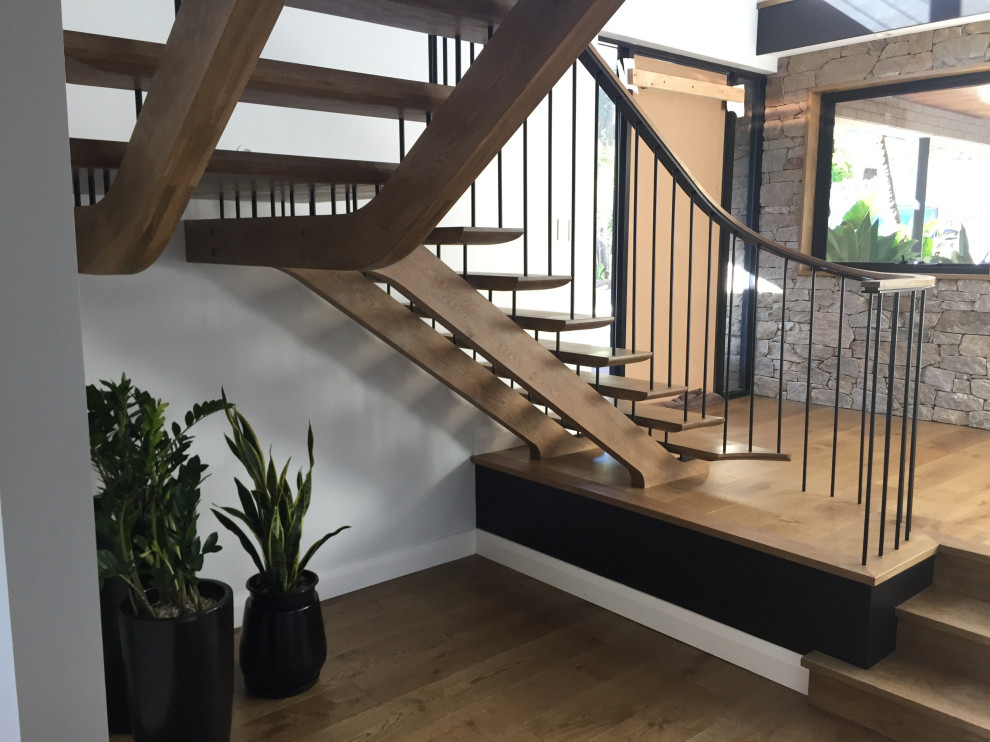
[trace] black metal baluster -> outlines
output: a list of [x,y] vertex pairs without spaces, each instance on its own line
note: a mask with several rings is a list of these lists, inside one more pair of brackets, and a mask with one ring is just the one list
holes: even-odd
[[448,49],[448,38],[444,36],[443,41],[442,53],[443,65],[443,85],[449,85],[448,70],[449,66]]
[[547,227],[548,253],[547,274],[552,276],[554,230],[553,229],[553,90],[551,89],[547,96],[548,112],[548,129],[547,193]]
[[750,326],[752,330],[749,343],[750,351],[754,356],[749,364],[750,372],[748,382],[750,389],[748,444],[748,451],[753,451],[754,431],[755,389],[755,332],[759,299],[759,286],[760,252],[758,245],[749,246],[754,250],[753,295],[751,306]]
[[251,194],[251,200],[252,218],[258,218],[257,195],[256,190],[252,189]]
[[528,204],[529,200],[528,175],[528,118],[523,124],[523,186],[522,190],[523,206],[523,272],[524,276],[529,276],[529,209]]
[[858,477],[859,479],[857,504],[863,504],[864,482],[864,468],[866,441],[867,390],[869,381],[872,322],[875,294],[870,292],[867,316],[868,322],[866,331],[863,373],[864,377],[861,405],[861,434]]
[[[672,176],[672,187],[670,216],[671,220],[670,241],[669,281],[668,324],[667,372],[667,387],[673,386],[673,333],[674,311],[675,279],[676,223],[676,206],[678,185],[676,178]],[[665,441],[668,439],[665,433]]]
[[139,117],[143,107],[144,100],[143,96],[143,92],[140,86],[136,86],[134,90],[135,100],[135,114],[137,119]]
[[[640,139],[638,132],[634,130],[635,137],[632,174],[633,196],[633,206],[631,252],[632,256],[632,288],[631,349],[634,353],[637,349],[638,279],[638,212],[639,200],[638,196],[639,178],[639,155]],[[633,414],[635,414],[635,403],[633,403]]]
[[783,407],[786,328],[788,277],[789,259],[785,258],[783,269],[780,329],[780,350],[778,376],[778,399],[777,422],[777,453],[782,453],[782,413]]
[[879,556],[883,556],[885,541],[885,533],[890,462],[890,450],[892,430],[892,424],[893,390],[899,317],[899,306],[900,294],[895,292],[892,299],[891,322],[891,332],[888,363],[887,394],[885,417],[885,434],[882,488],[880,526]]
[[80,207],[82,203],[81,194],[80,172],[78,168],[73,168],[72,182],[74,203],[75,207]]
[[811,366],[813,345],[815,302],[817,268],[812,267],[811,272],[810,305],[809,328],[809,344],[807,362],[805,411],[803,457],[802,492],[807,492],[807,476],[810,418],[811,384]]
[[331,211],[332,215],[337,215],[337,207],[336,186],[332,184],[330,188]]
[[733,317],[736,262],[736,247],[737,237],[734,233],[732,237],[730,277],[728,291],[728,312],[726,332],[725,371],[724,379],[725,387],[724,392],[725,398],[723,432],[723,453],[727,452],[727,444],[730,406],[729,402],[731,355],[731,348]]
[[577,62],[575,61],[572,66],[572,139],[571,158],[572,162],[571,201],[569,232],[570,248],[570,272],[571,276],[570,289],[570,313],[572,320],[575,315],[576,290],[576,207],[577,171]]
[[[694,196],[692,195],[689,202],[689,227],[687,285],[686,296],[687,303],[686,310],[685,363],[684,384],[687,390],[690,391],[690,367],[691,333],[692,290],[693,276],[693,257],[694,215],[695,207]],[[688,417],[688,410],[690,393],[685,393],[683,419],[686,423]]]
[[275,199],[274,186],[270,185],[269,191],[270,209],[270,216],[275,218],[276,214],[276,203]]
[[709,215],[708,242],[706,280],[706,303],[704,345],[704,359],[702,395],[702,418],[707,415],[707,394],[709,376],[710,344],[711,304],[712,269],[713,247],[713,233],[714,219]]
[[650,325],[650,353],[649,370],[650,390],[654,390],[655,380],[656,317],[656,293],[657,243],[657,228],[659,195],[658,188],[659,183],[658,178],[659,160],[655,151],[651,150],[654,163],[653,173],[651,239],[651,280],[650,287],[651,302]]
[[109,169],[105,168],[102,171],[103,193],[105,197],[110,189],[110,173]]
[[405,159],[406,153],[406,131],[405,120],[403,116],[400,116],[398,120],[399,126],[399,146],[400,162]]
[[462,38],[457,34],[454,38],[455,54],[455,84],[460,82],[462,75]]
[[290,216],[296,216],[295,209],[295,205],[294,184],[290,186],[289,194]]
[[868,540],[871,502],[873,466],[874,460],[875,430],[875,422],[876,418],[875,407],[877,388],[881,322],[883,303],[883,294],[878,295],[876,323],[874,335],[873,375],[870,408],[871,408],[866,483],[866,491],[864,507],[864,537],[862,561],[865,566],[867,560]]
[[846,278],[842,276],[839,283],[839,290],[840,296],[838,340],[835,377],[836,385],[834,408],[832,454],[830,482],[830,497],[835,497],[835,486],[837,455],[837,445],[841,374],[842,347],[843,331],[845,285]]
[[597,317],[597,294],[598,218],[598,190],[600,173],[599,152],[599,140],[598,131],[600,123],[600,116],[599,112],[601,89],[596,79],[594,114],[594,142],[593,179],[592,188],[593,192],[592,205],[592,232],[591,236],[592,246],[591,254],[592,280],[592,316]]
[[96,201],[95,171],[90,167],[87,171],[87,179],[88,197],[89,205],[94,205]]
[[909,469],[909,480],[907,498],[907,509],[905,523],[905,533],[904,540],[909,542],[912,525],[917,442],[919,394],[925,326],[924,324],[927,292],[922,289],[920,303],[918,324],[919,330],[914,386],[913,415],[911,450]]
[[904,500],[906,480],[907,449],[910,390],[914,327],[917,292],[912,290],[910,303],[905,366],[904,391],[902,406],[902,423],[898,483],[898,490],[896,514],[895,543],[895,550],[899,549],[904,510]]
[[311,183],[309,191],[309,212],[311,216],[316,216],[316,198],[315,185]]
[[239,191],[235,190],[234,194],[235,212],[235,218],[240,220],[241,216],[241,202],[240,195]]
[[220,192],[219,197],[218,195],[219,201],[219,213],[221,219],[225,219],[225,201],[223,192]]

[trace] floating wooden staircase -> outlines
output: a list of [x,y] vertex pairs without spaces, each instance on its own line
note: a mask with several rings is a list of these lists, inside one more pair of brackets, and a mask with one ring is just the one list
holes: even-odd
[[[441,219],[498,152],[623,0],[578,0],[564,4],[538,0],[488,0],[466,3],[449,0],[288,0],[287,6],[486,44],[456,88],[257,58],[282,1],[267,0],[261,25],[252,30],[250,44],[231,60],[216,59],[232,43],[224,24],[239,28],[263,13],[243,0],[223,0],[216,13],[202,0],[186,0],[167,45],[66,31],[66,76],[69,83],[149,92],[131,143],[73,140],[81,272],[126,273],[143,269],[158,256],[190,198],[216,199],[238,217],[249,207],[252,218],[186,220],[185,228],[188,261],[267,266],[284,270],[518,435],[536,459],[564,455],[597,445],[626,466],[635,485],[650,486],[680,478],[680,464],[641,428],[672,433],[721,424],[721,418],[659,407],[649,402],[686,393],[687,388],[610,375],[609,369],[650,360],[651,352],[564,341],[559,333],[609,326],[614,318],[581,313],[494,307],[478,293],[544,290],[567,286],[572,276],[452,271],[421,245],[499,246],[522,237],[522,229],[437,226]],[[335,113],[429,123],[400,163],[368,162],[213,149],[236,101]],[[554,419],[540,412],[457,346],[528,391],[533,401],[556,411]],[[161,114],[201,133],[190,143],[162,131]],[[197,49],[201,26],[208,30],[210,49]],[[388,296],[374,281],[386,283],[402,296]],[[196,65],[182,67],[181,55],[194,54]],[[234,84],[224,87],[220,81],[236,68]],[[151,213],[137,206],[139,198],[155,206]],[[573,437],[555,419],[577,430],[581,438]],[[82,173],[87,176],[86,199],[81,196]],[[438,333],[415,314],[431,319]],[[115,219],[128,226],[114,230]]]
[[990,740],[990,550],[976,551],[942,544],[936,556],[934,585],[898,607],[897,647],[894,653],[868,670],[854,667],[816,652],[804,658],[803,663],[810,671],[809,702],[885,735],[898,742],[970,742]]

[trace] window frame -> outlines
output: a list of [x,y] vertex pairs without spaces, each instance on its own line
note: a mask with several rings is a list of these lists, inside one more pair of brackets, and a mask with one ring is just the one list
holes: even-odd
[[[880,80],[810,90],[807,110],[808,134],[806,142],[808,156],[806,161],[804,205],[802,223],[801,252],[825,259],[828,223],[832,157],[834,142],[835,108],[838,103],[919,92],[985,85],[990,85],[990,67],[984,66],[967,70],[948,69],[895,82]],[[990,265],[941,264],[859,263],[835,263],[863,269],[886,272],[923,273],[941,277],[984,278],[990,275]]]

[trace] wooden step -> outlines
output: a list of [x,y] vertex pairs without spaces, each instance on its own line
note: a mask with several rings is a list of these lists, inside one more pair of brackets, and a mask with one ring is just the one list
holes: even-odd
[[524,234],[523,230],[512,228],[482,227],[468,227],[464,226],[450,227],[436,227],[425,242],[429,245],[480,245],[478,246],[504,244],[516,240]]
[[[427,114],[433,114],[443,105],[453,87],[271,60],[260,59],[240,99],[244,102],[328,112],[425,122]],[[66,81],[75,84],[131,90],[137,87],[147,91],[156,71],[164,46],[156,43],[69,31],[65,31]]]
[[648,403],[636,404],[634,412],[631,403],[623,402],[618,406],[639,425],[668,433],[677,433],[699,428],[719,426],[724,423],[724,418],[711,415],[703,416],[699,413],[689,411],[686,416],[683,409],[671,408]]
[[[990,553],[979,553],[969,548],[960,548],[942,543],[939,548],[935,562],[934,582],[937,586],[982,600],[990,601]],[[973,549],[980,547],[974,544]]]
[[802,665],[810,670],[809,702],[827,711],[874,730],[898,742],[972,742],[990,740],[990,686],[898,657],[897,652],[868,670],[857,668],[814,651],[802,660]]
[[[638,402],[680,395],[686,391],[686,387],[680,386],[668,387],[664,385],[654,384],[652,389],[649,381],[604,373],[583,372],[578,375],[605,397]],[[495,374],[504,378],[512,378],[505,370],[485,363]]]
[[718,461],[756,460],[771,461],[791,461],[791,454],[784,452],[779,453],[771,449],[767,449],[755,446],[751,447],[747,443],[728,442],[723,452],[721,443],[693,443],[676,440],[667,442],[660,442],[669,452],[686,458],[711,462]]
[[990,603],[965,595],[935,587],[931,587],[897,607],[898,624],[896,650],[898,655],[907,657],[917,662],[959,674],[990,686]]
[[[310,186],[314,188],[316,201],[344,200],[345,187],[357,186],[359,198],[366,199],[375,196],[375,186],[384,184],[398,165],[389,163],[270,154],[241,151],[216,150],[211,158],[194,194],[198,198],[215,198],[221,193],[230,198],[238,191],[246,199],[253,192],[266,195],[273,192],[286,199],[294,192],[298,208],[309,200]],[[79,168],[118,170],[128,143],[86,139],[70,139],[70,156],[72,165]]]
[[490,26],[497,26],[514,4],[514,0],[398,0],[286,0],[286,6],[318,12],[430,34],[451,37],[459,37],[466,41],[482,43],[487,42]]
[[[578,315],[571,317],[569,313],[534,310],[518,310],[513,314],[511,308],[499,308],[502,312],[511,317],[515,323],[524,329],[545,332],[557,333],[575,330],[592,329],[610,325],[614,320],[610,317],[593,317],[586,315]],[[427,312],[412,303],[408,308],[424,317],[429,316]]]
[[491,291],[520,291],[552,289],[568,285],[571,280],[571,276],[561,275],[554,276],[536,275],[528,275],[505,273],[469,273],[461,275],[468,283],[477,289]]
[[[555,340],[540,339],[540,344],[556,356],[562,363],[601,368],[619,366],[646,361],[652,356],[648,351],[634,351],[622,348],[613,349],[606,346],[597,346],[561,341],[559,351]],[[456,336],[446,335],[449,339],[462,347],[468,348],[473,347],[462,338]]]

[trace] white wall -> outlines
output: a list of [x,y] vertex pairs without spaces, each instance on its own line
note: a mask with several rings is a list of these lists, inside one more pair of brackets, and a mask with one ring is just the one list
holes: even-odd
[[605,33],[619,35],[662,47],[667,50],[699,58],[763,72],[775,72],[777,55],[759,55],[755,54],[757,31],[757,3],[753,0],[695,0],[677,3],[652,0],[627,0],[606,27]]
[[[0,595],[0,677],[0,740],[37,742],[106,740],[94,538],[86,445],[87,440],[72,203],[65,189],[69,162],[59,6],[56,0],[36,0],[22,3],[5,3],[0,11],[0,173],[4,185],[0,211],[0,501],[3,533],[0,566],[7,584]],[[11,653],[17,693],[15,714],[10,683]]]

